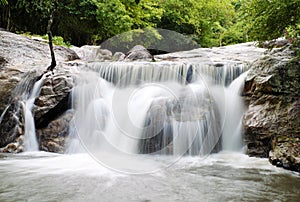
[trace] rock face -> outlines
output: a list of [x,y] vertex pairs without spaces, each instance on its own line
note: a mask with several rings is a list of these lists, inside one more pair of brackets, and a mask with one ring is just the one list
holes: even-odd
[[272,53],[254,63],[247,76],[245,84],[244,93],[245,99],[248,105],[248,109],[244,116],[243,122],[245,130],[245,141],[248,147],[247,152],[250,156],[266,157],[270,157],[270,161],[274,164],[291,169],[300,171],[298,166],[300,153],[298,149],[293,149],[292,145],[299,148],[300,126],[300,59],[295,57],[295,53],[288,47],[281,50],[276,50]]
[[[37,78],[40,77],[50,64],[51,60],[48,44],[40,41],[37,41],[5,31],[0,31],[0,97],[0,129],[0,148],[3,147],[0,151],[5,152],[20,152],[24,150],[24,129],[23,106],[22,102],[29,93]],[[39,97],[35,102],[36,106],[33,111],[36,125],[40,130],[47,128],[53,128],[53,121],[57,122],[59,118],[66,120],[64,116],[60,116],[69,108],[68,100],[70,92],[73,86],[73,81],[72,66],[68,66],[66,62],[79,58],[75,52],[69,49],[62,47],[55,47],[55,53],[58,64],[52,75],[50,73],[45,80]],[[53,149],[48,149],[47,146],[40,147],[47,151],[60,151],[61,144],[54,150],[53,145],[47,144],[47,138],[41,137],[40,139],[45,142],[40,142],[40,145],[49,145]],[[63,133],[66,129],[61,126],[53,129],[52,136],[59,135]]]

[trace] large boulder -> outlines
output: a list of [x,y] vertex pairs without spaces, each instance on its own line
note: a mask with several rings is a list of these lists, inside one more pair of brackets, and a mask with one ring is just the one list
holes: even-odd
[[[248,109],[244,116],[243,122],[245,130],[245,140],[247,147],[247,152],[250,156],[269,157],[269,153],[272,152],[272,157],[270,157],[270,161],[279,165],[285,165],[289,155],[285,155],[285,161],[278,153],[278,148],[288,145],[294,145],[293,141],[300,137],[300,102],[299,98],[300,92],[300,58],[295,56],[295,52],[288,47],[274,51],[270,54],[259,60],[254,63],[247,76],[244,90],[244,94]],[[282,138],[287,136],[283,144]],[[291,153],[289,150],[284,153]]]

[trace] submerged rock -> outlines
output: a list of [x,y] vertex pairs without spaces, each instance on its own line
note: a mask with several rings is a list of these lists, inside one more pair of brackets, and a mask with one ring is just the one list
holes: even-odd
[[[275,162],[281,162],[281,166],[285,164],[282,162],[290,162],[287,157],[292,155],[289,147],[290,141],[282,142],[277,139],[284,136],[290,138],[291,141],[296,139],[300,136],[300,59],[295,57],[294,53],[289,47],[281,50],[276,50],[267,56],[255,62],[249,72],[246,79],[244,91],[245,99],[248,105],[248,109],[244,116],[243,122],[245,130],[245,141],[247,145],[247,152],[250,156],[269,157],[269,152],[271,151],[270,161]],[[282,146],[289,148],[285,153],[290,155],[278,154],[278,152]],[[286,168],[292,168],[292,165],[285,165]],[[284,155],[285,160],[282,160]]]

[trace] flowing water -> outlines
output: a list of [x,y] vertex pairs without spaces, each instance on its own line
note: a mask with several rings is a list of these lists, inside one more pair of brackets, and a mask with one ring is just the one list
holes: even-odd
[[28,93],[28,97],[23,103],[23,107],[25,122],[24,126],[25,130],[24,137],[25,135],[25,150],[28,151],[38,151],[38,144],[36,136],[35,128],[34,117],[33,119],[32,109],[34,105],[34,102],[37,96],[39,95],[41,86],[42,86],[45,75],[42,76],[33,86],[32,90],[29,95]]
[[[240,126],[243,112],[243,105],[237,89],[241,88],[245,75],[228,87],[225,87],[247,69],[245,65],[230,65],[216,66],[207,64],[202,66],[198,64],[161,62],[153,63],[138,62],[134,63],[88,63],[87,68],[93,71],[82,73],[79,83],[73,92],[73,107],[75,111],[74,123],[75,132],[84,148],[99,162],[112,169],[127,173],[148,173],[159,168],[152,166],[148,167],[140,157],[140,153],[163,154],[171,154],[179,158],[183,155],[197,155],[201,156],[220,151],[222,146],[227,150],[242,150]],[[174,162],[170,161],[163,166],[167,167]],[[70,147],[74,149],[74,144]]]
[[[27,153],[19,155],[2,157],[0,161],[0,173],[1,177],[0,190],[0,201],[79,201],[136,201],[140,202],[153,201],[248,201],[299,201],[300,176],[296,174],[273,166],[265,159],[251,158],[239,153],[220,153],[211,155],[205,158],[201,157],[184,157],[169,167],[150,174],[136,175],[121,174],[96,163],[88,154],[58,155],[39,152],[41,153]],[[163,164],[173,156],[159,156],[143,155],[142,158],[152,164],[148,166]]]
[[[270,165],[267,159],[250,158],[242,153],[242,132],[241,121],[244,110],[243,103],[239,95],[245,79],[247,67],[243,65],[205,65],[182,63],[160,62],[156,63],[89,63],[86,68],[90,71],[83,71],[72,94],[73,106],[75,113],[71,126],[70,142],[68,154],[62,155],[40,152],[28,152],[16,155],[0,155],[0,201],[159,201],[295,201],[299,199],[300,177],[296,174]],[[25,108],[30,112],[33,105],[34,97],[38,95],[39,81],[34,86]],[[31,128],[25,125],[26,132]]]

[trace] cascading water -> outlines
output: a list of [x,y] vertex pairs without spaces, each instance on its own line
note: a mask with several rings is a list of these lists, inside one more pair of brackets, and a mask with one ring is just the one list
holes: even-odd
[[25,122],[24,127],[25,133],[24,131],[25,141],[25,151],[38,151],[38,144],[36,136],[34,118],[33,119],[32,109],[34,105],[35,98],[39,95],[42,84],[45,77],[45,73],[38,81],[36,81],[29,95],[25,96],[28,98],[22,102],[23,106],[24,122]]
[[120,157],[124,155],[131,158],[134,154],[143,153],[185,155],[205,155],[215,151],[219,151],[222,146],[226,151],[241,147],[240,140],[240,133],[239,126],[243,109],[239,94],[234,88],[238,88],[243,82],[244,77],[240,77],[238,81],[232,83],[229,87],[225,87],[246,70],[246,65],[210,65],[163,62],[151,63],[138,62],[134,63],[118,63],[88,63],[87,68],[92,71],[84,73],[86,77],[81,80],[73,92],[73,102],[76,113],[74,119],[74,125],[77,133],[86,150],[91,153],[97,159],[107,158],[108,153]]
[[243,115],[245,111],[243,101],[241,97],[239,96],[244,85],[244,82],[247,75],[247,72],[245,72],[231,83],[229,87],[225,89],[225,107],[224,105],[225,113],[223,131],[222,145],[224,150],[239,151],[242,147],[242,121]]
[[153,63],[145,62],[135,62],[131,63],[117,62],[112,63],[108,62],[96,62],[92,63],[88,63],[87,68],[94,71],[99,73],[100,77],[104,78],[106,80],[115,84],[120,87],[124,87],[130,85],[138,85],[145,82],[167,82],[171,81],[178,82],[183,85],[187,83],[192,81],[193,75],[205,75],[211,79],[214,84],[225,86],[229,85],[231,82],[241,74],[246,71],[247,65],[241,63],[231,64],[233,63],[223,64],[216,64],[206,63],[202,64],[175,62],[157,62]]

